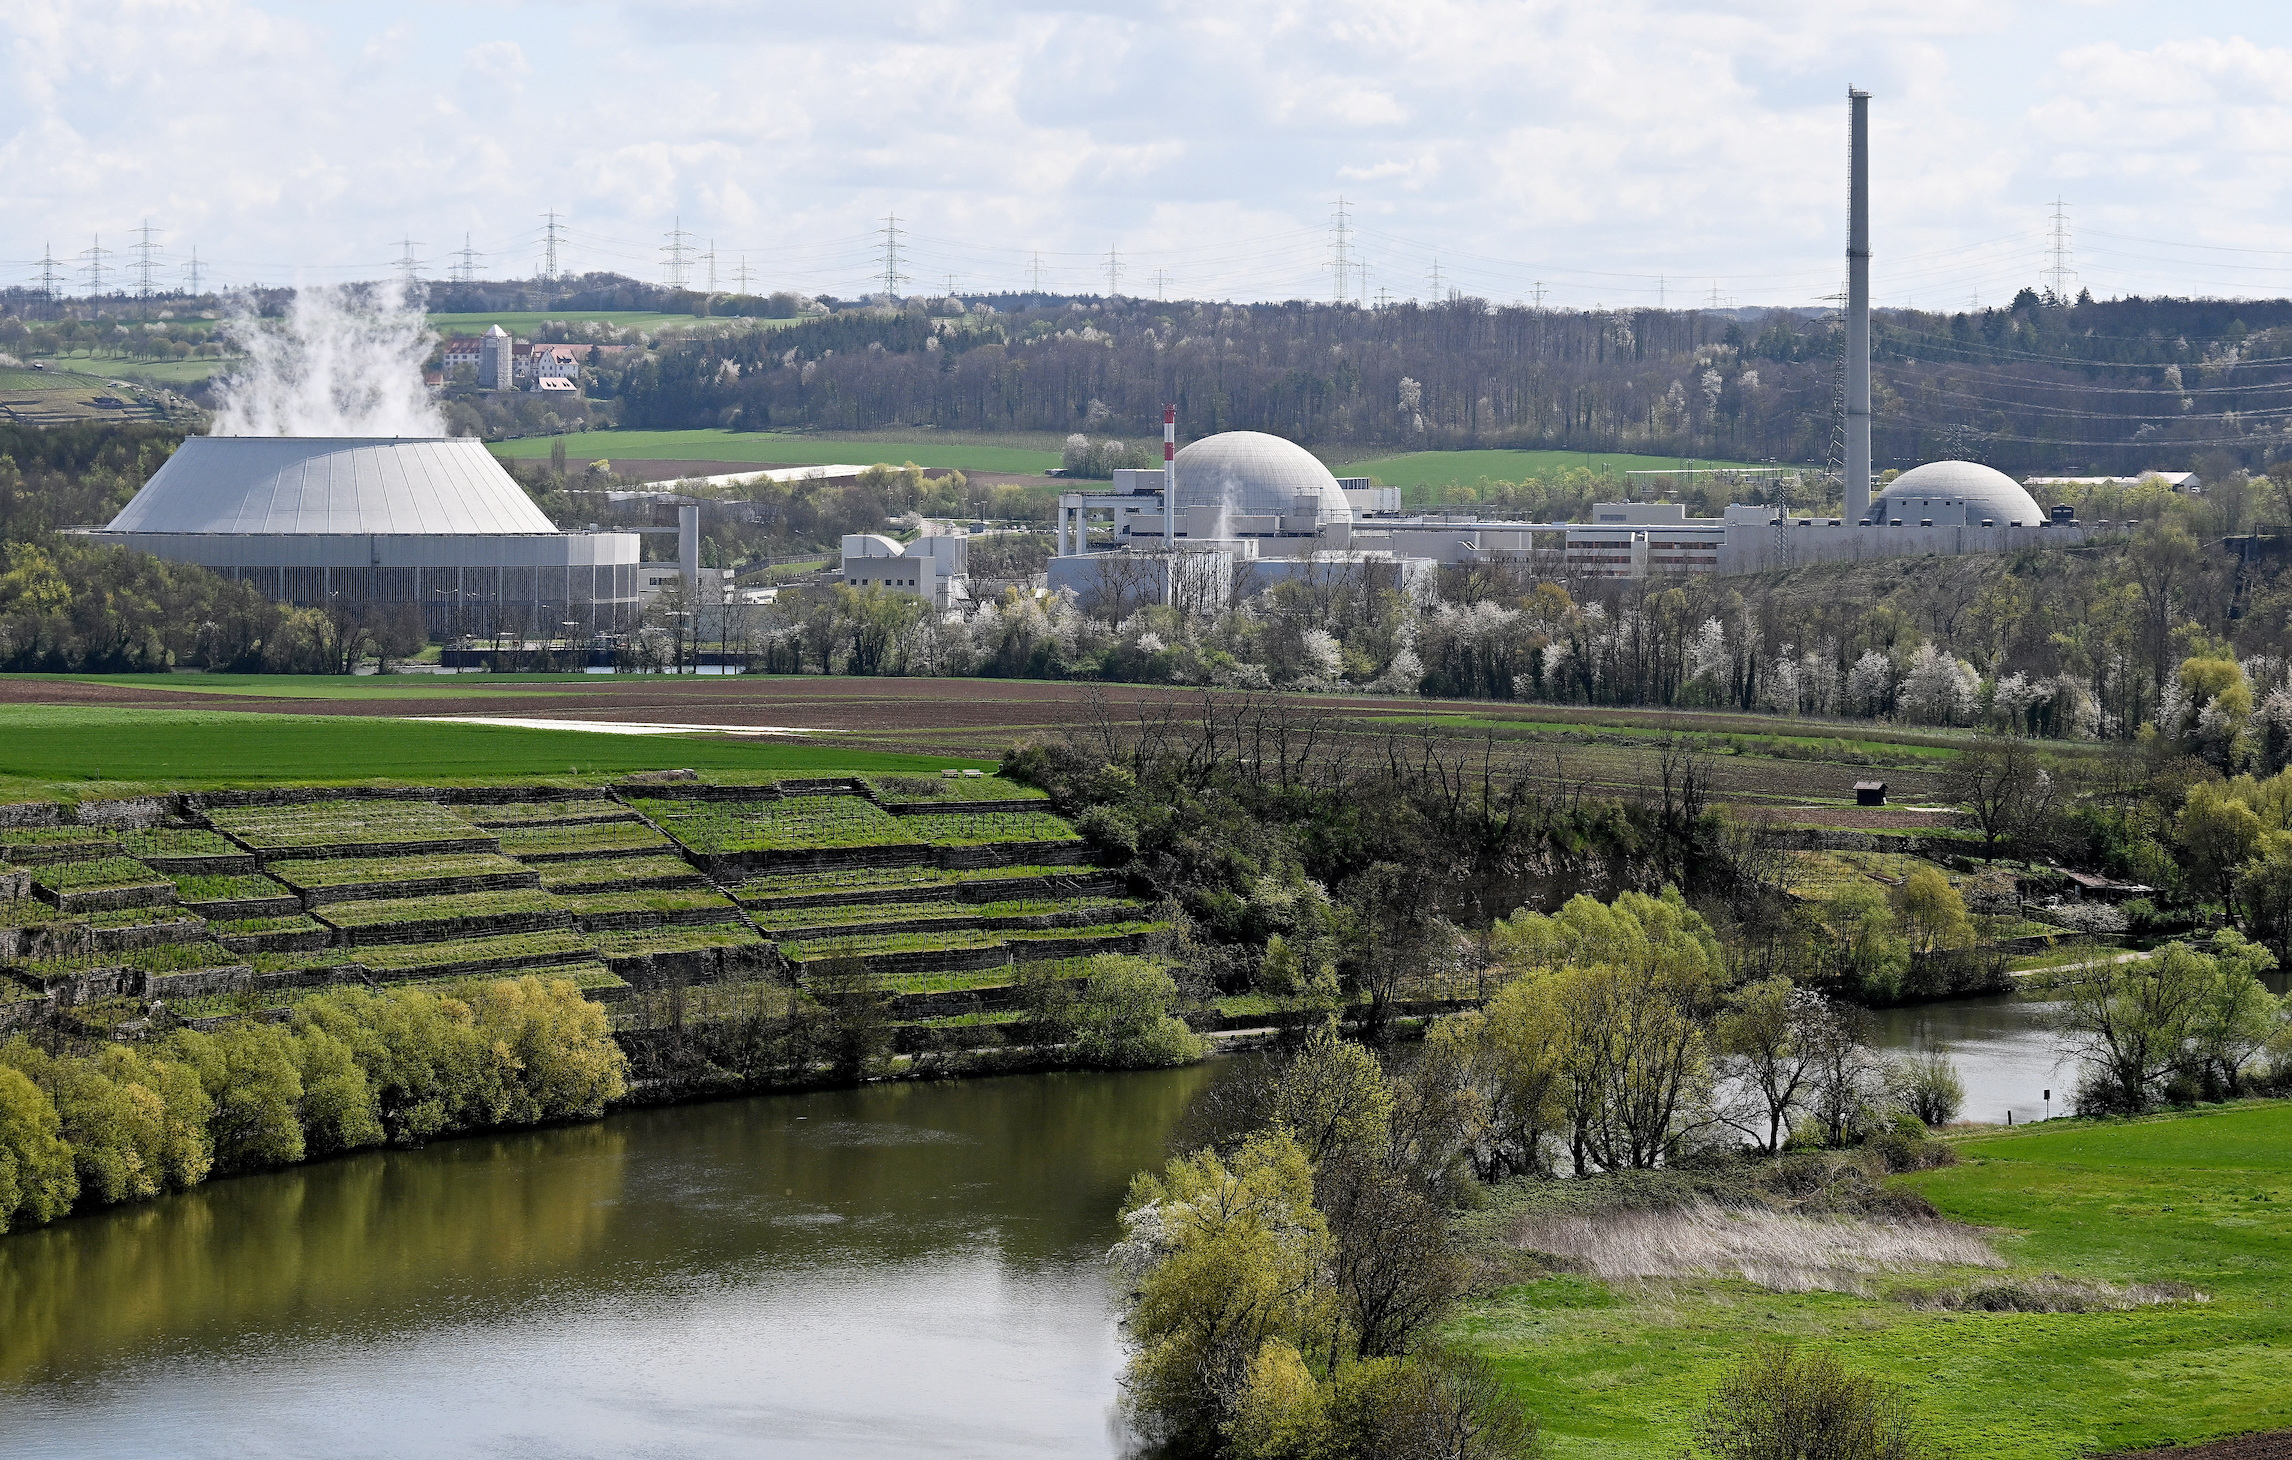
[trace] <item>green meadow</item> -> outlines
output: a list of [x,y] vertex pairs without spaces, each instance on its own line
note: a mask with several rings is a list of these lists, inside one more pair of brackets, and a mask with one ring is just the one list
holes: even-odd
[[[1536,1413],[1557,1457],[1670,1459],[1688,1443],[1705,1394],[1754,1339],[1787,1338],[1831,1348],[1847,1363],[1903,1385],[1942,1439],[1962,1455],[2057,1460],[2292,1425],[2292,1102],[2270,1101],[2133,1121],[2062,1121],[1956,1137],[1961,1164],[1894,1179],[1924,1195],[1945,1217],[1988,1230],[2008,1267],[1871,1279],[1867,1293],[1777,1292],[1732,1277],[1609,1284],[1575,1275],[1505,1289],[1467,1305],[1457,1335],[1493,1357],[1509,1387]],[[1907,1301],[1919,1289],[2057,1281],[2115,1286],[2182,1284],[2180,1300],[2071,1312],[1921,1310]]]
[[491,447],[498,455],[515,459],[548,458],[554,446],[562,442],[571,462],[612,459],[748,462],[787,466],[913,462],[925,468],[1036,475],[1060,464],[1059,452],[996,444],[955,435],[939,438],[922,432],[913,439],[842,438],[822,435],[694,429],[662,431],[618,430],[585,432],[498,442]]
[[0,799],[107,798],[174,789],[273,784],[392,782],[423,784],[490,783],[533,778],[591,780],[638,770],[686,767],[713,773],[934,773],[943,767],[981,765],[973,759],[875,752],[782,740],[690,735],[630,735],[544,728],[499,727],[348,715],[326,716],[114,707],[0,705]]
[[1573,467],[1620,478],[1625,471],[1749,466],[1745,463],[1625,454],[1530,450],[1457,450],[1415,452],[1355,460],[1332,468],[1340,476],[1370,476],[1380,485],[1403,488],[1409,501],[1433,501],[1439,489],[1476,486],[1486,482],[1511,482],[1551,477]]

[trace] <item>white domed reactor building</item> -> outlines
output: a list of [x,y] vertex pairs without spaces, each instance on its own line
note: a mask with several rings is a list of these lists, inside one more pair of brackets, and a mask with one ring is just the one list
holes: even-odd
[[561,532],[475,438],[189,437],[113,520],[86,538],[206,567],[250,584],[275,601],[305,606],[339,601],[418,606],[431,631],[558,637],[569,620],[586,632],[615,630],[636,611],[641,536],[632,532]]
[[1996,469],[1966,461],[1940,461],[1918,466],[1897,477],[1872,505],[1872,525],[1913,526],[2033,527],[2046,520],[2044,511],[2026,489]]

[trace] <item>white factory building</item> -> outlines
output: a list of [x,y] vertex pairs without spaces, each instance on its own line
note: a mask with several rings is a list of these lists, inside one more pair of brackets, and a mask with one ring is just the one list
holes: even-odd
[[309,606],[348,603],[417,606],[433,633],[560,635],[567,621],[597,632],[618,628],[635,612],[639,594],[640,537],[632,532],[560,532],[478,440],[457,438],[229,437],[189,437],[106,527],[84,531],[88,540],[205,566],[253,586],[274,601]]
[[873,589],[922,598],[941,611],[968,606],[968,537],[942,533],[925,535],[905,544],[882,534],[848,534],[841,539],[841,583],[856,589]]
[[2020,484],[1984,465],[1953,461],[1931,463],[1900,475],[1875,501],[1864,520],[1793,515],[1770,506],[1729,506],[1719,518],[1689,518],[1678,503],[1597,503],[1588,523],[1542,523],[1392,510],[1397,493],[1345,486],[1306,449],[1267,434],[1234,431],[1199,440],[1175,454],[1175,534],[1165,543],[1163,471],[1118,471],[1109,491],[1067,493],[1059,501],[1049,586],[1090,598],[1160,599],[1170,576],[1206,592],[1261,589],[1288,578],[1382,564],[1405,580],[1443,565],[1516,562],[1556,576],[1639,579],[1675,574],[1748,573],[1815,562],[1942,553],[1995,552],[2082,542],[2082,529],[2048,517]]

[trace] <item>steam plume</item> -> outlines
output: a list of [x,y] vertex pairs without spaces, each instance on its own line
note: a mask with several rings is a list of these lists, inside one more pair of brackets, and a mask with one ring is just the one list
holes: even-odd
[[221,403],[211,433],[220,436],[446,436],[446,422],[422,384],[421,367],[435,341],[419,306],[400,283],[388,283],[355,292],[336,286],[298,289],[284,321],[266,321],[242,312],[224,326],[247,357],[241,369],[217,388]]

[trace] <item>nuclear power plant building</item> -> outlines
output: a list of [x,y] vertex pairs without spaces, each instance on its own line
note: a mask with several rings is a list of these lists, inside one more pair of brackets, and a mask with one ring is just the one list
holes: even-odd
[[202,437],[190,437],[106,527],[84,533],[88,539],[207,567],[254,586],[274,601],[309,606],[348,602],[418,606],[431,632],[558,637],[570,621],[585,631],[614,631],[636,615],[641,538],[632,532],[560,532],[477,439]]

